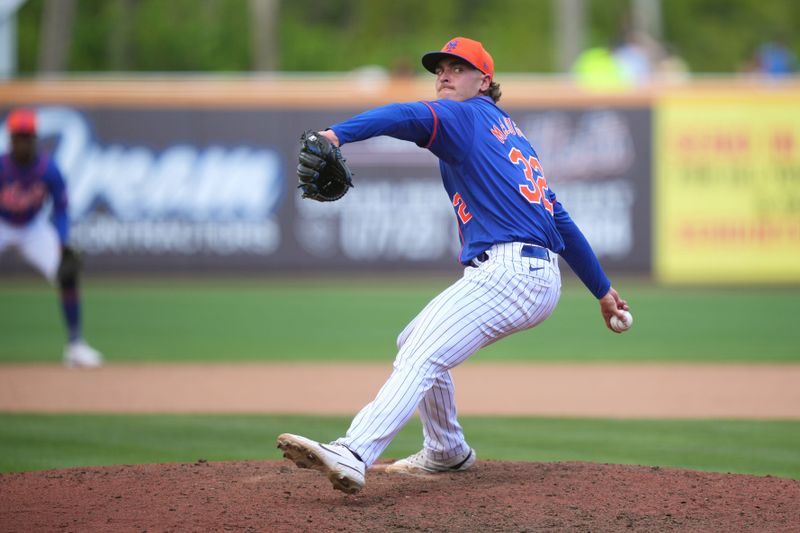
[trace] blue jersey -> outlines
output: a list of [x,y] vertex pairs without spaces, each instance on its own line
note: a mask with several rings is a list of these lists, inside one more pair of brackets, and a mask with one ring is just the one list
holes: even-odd
[[0,218],[13,225],[20,226],[30,223],[42,210],[48,197],[52,200],[52,219],[61,243],[65,244],[68,238],[67,194],[63,177],[54,162],[48,156],[38,155],[30,165],[19,165],[7,154],[0,158]]
[[536,152],[512,119],[487,96],[478,96],[462,102],[447,100],[388,105],[366,112],[331,127],[343,145],[383,134],[410,141],[429,150],[439,158],[442,179],[457,218],[462,246],[459,261],[465,265],[492,245],[507,242],[522,242],[540,245],[561,255],[597,298],[606,294],[611,285],[589,244],[548,185]]

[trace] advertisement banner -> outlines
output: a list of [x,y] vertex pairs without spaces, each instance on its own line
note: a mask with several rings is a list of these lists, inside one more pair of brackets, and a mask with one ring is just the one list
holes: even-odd
[[778,96],[761,93],[749,95],[672,96],[659,101],[655,126],[656,151],[655,222],[655,267],[658,279],[667,282],[775,282],[800,282],[800,104],[800,94]]
[[[354,172],[355,187],[341,201],[323,204],[299,198],[295,170],[300,132],[346,119],[362,109],[201,108],[83,107],[47,105],[37,107],[40,138],[45,149],[52,153],[68,184],[73,243],[84,253],[88,270],[123,272],[148,271],[243,271],[458,270],[459,237],[452,206],[442,186],[436,157],[412,143],[381,137],[343,147],[343,153]],[[509,110],[540,155],[550,185],[583,230],[607,269],[644,272],[650,269],[650,109],[643,108],[579,109],[521,109]],[[0,135],[0,150],[7,150],[8,138]]]

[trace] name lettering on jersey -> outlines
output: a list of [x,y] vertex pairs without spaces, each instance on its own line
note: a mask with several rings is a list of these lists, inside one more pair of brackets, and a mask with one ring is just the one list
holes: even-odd
[[472,215],[466,211],[467,207],[465,202],[460,194],[461,193],[456,192],[453,198],[453,206],[458,208],[457,214],[462,223],[465,224],[472,219]]
[[522,132],[517,126],[512,119],[503,116],[498,125],[494,124],[493,123],[490,131],[501,143],[505,143],[508,137],[514,135],[525,138],[524,134]]
[[13,183],[0,188],[0,207],[5,210],[11,213],[23,213],[31,209],[39,209],[43,204],[46,194],[46,186],[42,183],[36,183],[26,189],[17,183]]

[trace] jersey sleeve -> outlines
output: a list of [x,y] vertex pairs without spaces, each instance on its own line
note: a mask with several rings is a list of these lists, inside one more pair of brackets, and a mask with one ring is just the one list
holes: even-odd
[[383,135],[413,142],[419,146],[428,149],[441,160],[451,164],[459,164],[470,151],[474,134],[474,121],[472,111],[468,104],[447,100],[436,100],[402,104],[392,104],[367,111],[342,122],[330,126],[338,138],[341,145]]
[[552,200],[554,204],[554,219],[558,230],[562,237],[565,247],[561,255],[579,278],[595,297],[599,299],[603,297],[611,287],[611,283],[602,268],[592,248],[579,228],[573,221],[568,213],[553,195]]
[[61,173],[55,164],[51,161],[47,170],[46,179],[47,186],[53,203],[52,208],[51,220],[58,234],[61,245],[65,245],[68,241],[69,233],[68,200],[65,182]]
[[359,141],[382,135],[386,135],[399,139],[413,142],[420,146],[426,147],[435,131],[435,119],[428,105],[419,103],[393,104],[376,108],[354,116],[342,122],[330,126],[338,138],[341,145]]

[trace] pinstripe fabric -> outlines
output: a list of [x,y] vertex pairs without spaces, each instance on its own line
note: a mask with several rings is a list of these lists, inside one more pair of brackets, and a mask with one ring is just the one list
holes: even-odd
[[345,436],[337,441],[359,454],[368,466],[374,462],[419,407],[424,430],[424,447],[435,460],[446,460],[470,450],[457,419],[452,378],[449,371],[480,349],[512,333],[533,327],[545,320],[554,310],[560,295],[561,283],[557,256],[551,252],[551,260],[523,257],[519,254],[524,243],[502,243],[494,246],[487,251],[489,258],[478,266],[466,268],[463,277],[432,300],[398,336],[398,351],[392,373],[373,401],[358,413]]
[[0,218],[0,255],[7,247],[17,247],[26,261],[37,269],[50,283],[55,283],[56,276],[61,256],[59,238],[56,230],[43,213],[29,223],[21,226],[15,226]]

